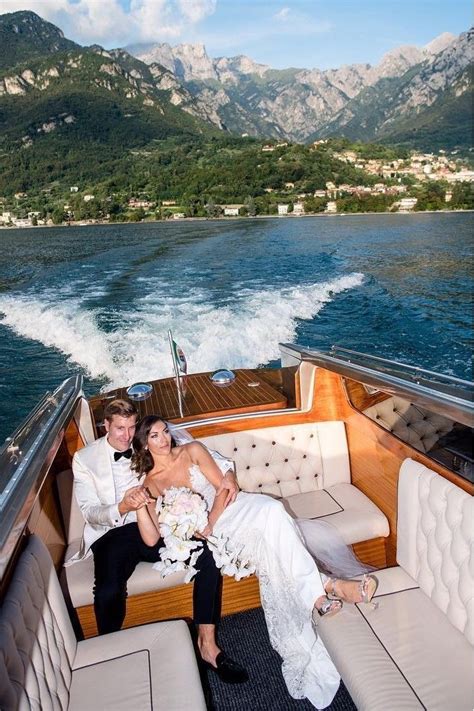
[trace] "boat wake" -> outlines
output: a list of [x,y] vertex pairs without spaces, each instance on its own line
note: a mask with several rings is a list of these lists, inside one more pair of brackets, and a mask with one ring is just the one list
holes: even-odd
[[330,281],[275,289],[246,290],[229,296],[225,303],[212,303],[207,295],[187,293],[179,299],[167,298],[158,290],[143,297],[130,308],[120,311],[104,307],[88,310],[85,304],[86,298],[64,298],[64,294],[24,296],[1,295],[0,302],[1,323],[18,335],[62,352],[68,361],[79,365],[90,378],[106,378],[111,388],[144,379],[148,380],[173,375],[166,330],[172,328],[175,339],[186,353],[190,372],[210,371],[222,367],[256,367],[279,357],[278,343],[295,341],[299,320],[311,320],[338,294],[361,285],[365,276],[359,273],[353,273]]

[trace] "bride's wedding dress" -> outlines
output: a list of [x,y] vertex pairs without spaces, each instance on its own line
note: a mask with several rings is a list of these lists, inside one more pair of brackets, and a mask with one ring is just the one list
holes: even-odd
[[[302,536],[294,520],[289,516],[280,502],[266,495],[240,492],[236,500],[224,510],[214,527],[213,535],[227,539],[229,548],[238,550],[240,559],[249,561],[255,568],[259,580],[261,599],[271,643],[283,660],[282,671],[289,692],[293,698],[307,698],[317,709],[323,709],[330,704],[339,686],[340,677],[322,642],[316,635],[312,622],[312,611],[316,599],[326,593],[315,561],[305,547]],[[193,465],[189,471],[192,489],[204,498],[210,511],[214,500],[215,489],[197,466]]]

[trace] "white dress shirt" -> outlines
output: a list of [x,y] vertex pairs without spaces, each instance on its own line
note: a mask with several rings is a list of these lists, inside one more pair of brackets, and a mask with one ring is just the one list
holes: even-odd
[[118,509],[118,505],[122,500],[127,489],[139,485],[139,482],[136,473],[131,470],[130,465],[130,459],[123,457],[115,461],[114,455],[116,451],[109,443],[106,439],[107,449],[109,455],[112,471],[115,490],[115,497],[117,521],[123,524],[137,521],[136,511],[131,511],[121,516]]

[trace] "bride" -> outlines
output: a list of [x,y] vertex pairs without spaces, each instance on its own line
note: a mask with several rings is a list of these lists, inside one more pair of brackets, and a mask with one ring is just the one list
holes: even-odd
[[[377,586],[376,577],[366,574],[360,582],[330,578],[321,575],[313,558],[305,547],[300,530],[279,501],[266,495],[239,492],[235,501],[226,507],[226,491],[216,494],[222,480],[222,473],[209,452],[200,442],[194,441],[178,446],[172,437],[167,423],[157,416],[147,416],[138,424],[133,444],[132,468],[146,477],[143,484],[148,494],[156,499],[172,487],[187,487],[200,494],[208,505],[208,524],[201,534],[206,537],[212,534],[223,537],[239,548],[241,557],[253,564],[259,579],[261,598],[271,643],[283,660],[282,671],[289,692],[293,698],[307,698],[317,708],[322,709],[330,704],[339,686],[340,677],[321,640],[316,636],[312,622],[313,611],[318,615],[334,615],[342,608],[342,602],[370,602]],[[146,545],[155,545],[160,537],[156,505],[150,498],[148,505],[137,511],[138,527]]]

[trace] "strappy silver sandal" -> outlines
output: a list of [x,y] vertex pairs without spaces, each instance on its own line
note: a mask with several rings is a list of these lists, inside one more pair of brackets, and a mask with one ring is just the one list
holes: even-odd
[[[377,589],[379,582],[376,576],[365,574],[358,585],[358,590],[361,598],[362,599],[353,603],[354,604],[361,602],[370,603]],[[341,596],[336,594],[336,583],[340,580],[335,578],[330,578],[328,582],[328,587],[331,589],[325,591],[329,600],[342,600]]]
[[343,606],[343,602],[339,599],[330,599],[327,595],[325,599],[319,608],[315,606],[315,609],[321,617],[325,616],[330,617],[336,614],[341,611]]

